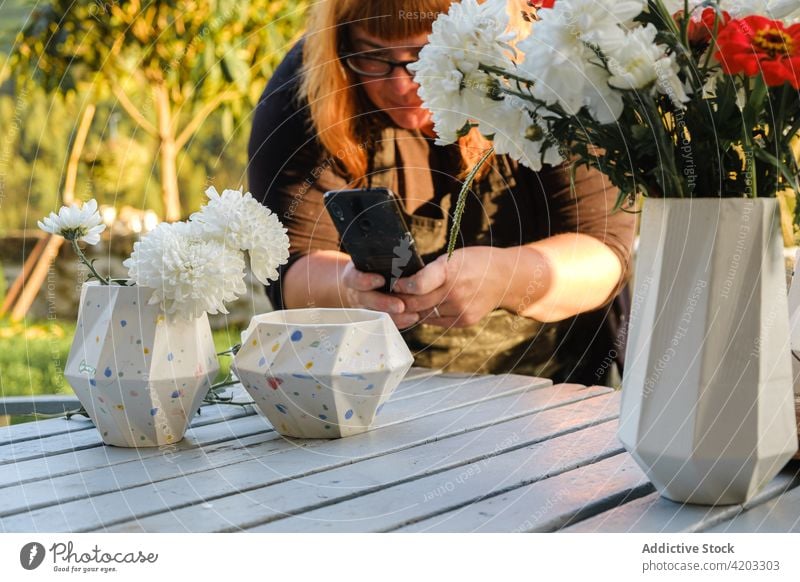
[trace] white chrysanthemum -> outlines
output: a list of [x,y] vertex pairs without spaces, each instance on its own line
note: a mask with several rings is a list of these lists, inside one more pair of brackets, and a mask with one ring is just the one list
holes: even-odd
[[160,304],[166,313],[187,319],[200,316],[204,311],[211,314],[228,312],[224,304],[236,299],[246,291],[244,280],[245,263],[243,253],[227,246],[221,240],[203,240],[201,231],[195,226],[187,223],[161,223],[134,245],[133,254],[123,264],[128,270],[130,278],[138,285],[155,289],[149,303]]
[[539,171],[544,164],[553,165],[559,164],[563,161],[557,148],[549,148],[542,157],[543,137],[547,134],[548,130],[541,121],[534,121],[528,112],[527,103],[520,98],[514,97],[506,97],[500,106],[489,110],[488,114],[478,119],[481,132],[487,135],[491,135],[495,153],[499,155],[507,155],[535,171]]
[[626,29],[633,27],[632,19],[642,13],[647,7],[647,0],[558,0],[555,4],[551,15],[543,11],[542,16],[543,21],[553,16],[560,16],[565,21],[573,36],[580,38],[583,42],[602,47],[606,50],[613,50],[623,39],[623,34]]
[[51,212],[49,216],[38,222],[39,228],[49,233],[61,236],[68,240],[79,240],[95,246],[100,240],[100,235],[106,228],[97,209],[97,202],[92,198],[80,207],[75,204],[68,206],[62,206],[57,215]]
[[526,56],[519,68],[522,75],[534,82],[532,95],[549,105],[559,104],[568,114],[576,114],[585,105],[590,114],[601,123],[611,123],[621,115],[623,107],[621,95],[609,86],[608,80],[610,76],[593,52],[576,32],[574,21],[575,15],[565,9],[558,10],[561,4],[557,2],[555,8],[541,12],[541,21],[535,24],[533,33],[517,45]]
[[676,107],[682,108],[689,99],[678,75],[679,68],[673,56],[666,54],[664,47],[656,44],[655,39],[658,31],[651,23],[646,26],[634,29],[626,33],[624,44],[608,54],[608,67],[612,74],[608,81],[611,86],[623,89],[637,90],[652,86],[660,92],[668,96]]
[[264,285],[278,278],[277,266],[287,263],[289,252],[289,240],[285,229],[278,218],[266,207],[253,198],[251,194],[228,189],[219,194],[213,186],[206,191],[209,201],[199,212],[192,215],[190,221],[201,229],[206,237],[222,241],[232,248],[249,252],[251,269],[256,278]]
[[480,69],[481,65],[509,70],[513,65],[509,56],[510,48],[509,44],[515,37],[514,33],[508,31],[508,16],[506,12],[506,2],[499,0],[489,0],[479,5],[476,0],[465,0],[460,3],[452,4],[447,14],[439,16],[433,24],[432,32],[420,53],[418,61],[408,67],[415,73],[415,80],[420,86],[417,93],[431,112],[439,144],[451,143],[457,140],[461,131],[470,120],[480,116],[486,109],[499,106],[489,95],[496,83],[491,76]]

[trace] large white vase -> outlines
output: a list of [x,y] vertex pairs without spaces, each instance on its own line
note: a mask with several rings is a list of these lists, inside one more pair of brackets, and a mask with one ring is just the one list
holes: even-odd
[[675,501],[702,504],[732,504],[745,502],[778,473],[797,449],[789,342],[785,272],[776,199],[647,199],[644,204],[623,385],[619,438],[663,496]]
[[127,447],[145,447],[169,445],[180,441],[219,369],[207,315],[190,321],[166,317],[159,307],[148,303],[153,290],[145,287],[116,285],[105,286],[91,281],[82,287],[77,328],[65,369],[65,376],[92,419],[106,444]]
[[[800,250],[796,250],[790,286],[788,294],[790,333],[790,345],[792,352],[792,368],[794,387],[795,405],[798,428],[798,434],[800,439]],[[800,454],[795,454],[794,459],[800,458]]]
[[361,309],[338,309],[312,308],[277,311],[256,316],[242,335],[242,345],[234,359],[233,366],[238,377],[258,407],[277,431],[286,436],[302,438],[335,438],[357,434],[368,430],[380,410],[413,363],[413,357],[391,318],[385,313]]

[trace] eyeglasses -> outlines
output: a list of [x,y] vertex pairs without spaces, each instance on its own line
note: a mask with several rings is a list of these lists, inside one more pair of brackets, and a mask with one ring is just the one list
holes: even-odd
[[346,53],[340,56],[347,66],[357,74],[369,77],[382,77],[389,76],[397,67],[401,67],[409,76],[413,77],[413,74],[406,67],[417,60],[398,61],[374,56],[366,56],[356,53]]

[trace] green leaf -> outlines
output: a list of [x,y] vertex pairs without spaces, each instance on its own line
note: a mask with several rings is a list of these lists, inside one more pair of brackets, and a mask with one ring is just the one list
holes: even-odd
[[[753,152],[756,158],[777,168],[779,172],[795,191],[795,192],[799,192],[797,177],[790,168],[785,165],[782,161],[767,151],[761,148],[754,148]],[[773,196],[776,192],[772,192]]]
[[242,93],[246,93],[250,84],[250,71],[248,66],[239,58],[234,49],[227,45],[222,45],[224,52],[221,63],[224,76],[226,80],[235,84]]

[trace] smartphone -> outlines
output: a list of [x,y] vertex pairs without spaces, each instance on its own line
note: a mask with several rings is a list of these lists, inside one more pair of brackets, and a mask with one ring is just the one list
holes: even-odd
[[329,191],[324,196],[325,207],[337,228],[344,250],[350,255],[355,267],[361,271],[382,274],[386,282],[381,291],[391,292],[398,278],[411,276],[424,267],[406,220],[399,198],[388,188],[361,189]]

